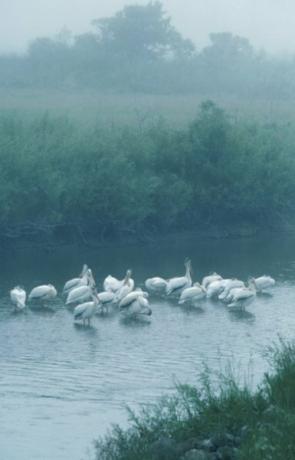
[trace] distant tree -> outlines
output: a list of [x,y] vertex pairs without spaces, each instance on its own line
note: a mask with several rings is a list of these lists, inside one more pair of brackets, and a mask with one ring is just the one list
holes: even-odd
[[214,59],[215,61],[226,60],[231,61],[234,59],[249,59],[253,58],[254,52],[253,48],[249,41],[245,37],[236,36],[228,32],[222,33],[213,33],[209,35],[211,43],[208,47],[204,48],[203,53],[208,58]]
[[75,37],[75,41],[73,47],[72,47],[75,58],[78,62],[84,62],[88,60],[95,64],[98,60],[101,54],[101,47],[96,36],[92,33],[84,33],[86,34],[79,35]]
[[63,27],[56,36],[56,41],[62,44],[70,46],[73,44],[74,40],[73,33],[67,27]]
[[204,48],[200,56],[199,65],[202,70],[201,79],[203,84],[208,85],[208,89],[219,92],[225,91],[238,92],[243,92],[248,91],[255,83],[258,62],[257,55],[250,43],[246,38],[234,35],[228,32],[218,33],[210,34],[210,45]]
[[71,48],[70,46],[59,39],[39,38],[31,43],[28,50],[27,63],[27,78],[30,84],[35,84],[43,86],[58,86],[63,84],[69,73],[70,66]]
[[184,40],[173,26],[169,17],[167,17],[160,2],[151,2],[144,6],[134,5],[124,7],[123,9],[112,17],[95,20],[93,22],[98,31],[100,39],[100,43],[112,53],[120,56],[124,56],[130,60],[143,59],[152,59],[190,56],[194,51],[194,46],[190,40]]

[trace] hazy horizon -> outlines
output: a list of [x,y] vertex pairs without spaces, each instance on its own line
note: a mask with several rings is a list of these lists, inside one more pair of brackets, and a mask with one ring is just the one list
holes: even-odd
[[[181,32],[184,37],[192,39],[198,49],[208,44],[208,35],[212,32],[221,32],[228,31],[248,38],[256,49],[263,49],[273,53],[284,52],[288,53],[295,52],[293,17],[295,13],[295,4],[288,0],[281,0],[280,5],[274,0],[260,0],[259,4],[254,0],[208,0],[204,1],[192,0],[162,0],[164,7],[176,28]],[[52,37],[65,28],[71,31],[75,35],[92,30],[91,21],[96,18],[111,16],[128,4],[148,4],[147,0],[130,1],[126,0],[50,0],[28,0],[24,2],[20,0],[0,0],[0,53],[21,52],[25,51],[30,41],[41,36],[47,36]]]

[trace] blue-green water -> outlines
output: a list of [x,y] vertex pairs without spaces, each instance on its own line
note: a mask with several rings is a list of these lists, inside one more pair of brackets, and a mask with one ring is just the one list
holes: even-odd
[[[125,403],[135,407],[142,403],[155,402],[160,395],[171,392],[176,381],[196,383],[204,362],[215,370],[224,369],[230,361],[237,375],[255,383],[261,379],[267,367],[262,351],[279,335],[289,338],[295,337],[295,238],[288,237],[224,240],[206,240],[180,239],[152,246],[111,247],[93,250],[88,248],[58,248],[46,252],[39,250],[6,251],[1,254],[0,281],[0,390],[1,406],[0,429],[0,457],[4,460],[73,460],[88,459],[92,450],[92,440],[105,432],[112,422],[126,423]],[[212,271],[217,271],[225,277],[234,276],[245,280],[251,275],[270,274],[278,280],[272,297],[259,297],[242,313],[229,312],[225,306],[216,302],[205,302],[203,310],[180,308],[175,301],[150,298],[153,314],[150,322],[140,323],[122,321],[118,314],[95,318],[91,329],[73,325],[72,311],[66,308],[61,297],[54,301],[52,311],[28,310],[26,314],[13,314],[8,294],[13,285],[22,284],[28,291],[37,284],[52,282],[60,292],[66,280],[78,274],[84,261],[89,264],[99,285],[107,273],[122,278],[126,269],[132,267],[136,285],[141,286],[147,277],[158,275],[166,278],[183,274],[183,259],[188,256],[192,259],[195,281]]]

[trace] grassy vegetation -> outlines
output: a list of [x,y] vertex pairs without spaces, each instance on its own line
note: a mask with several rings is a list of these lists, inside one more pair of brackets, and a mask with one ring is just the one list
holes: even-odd
[[15,113],[0,116],[0,163],[1,173],[0,196],[0,229],[2,234],[16,226],[30,226],[35,227],[71,225],[84,231],[90,231],[98,238],[112,238],[128,234],[139,238],[164,232],[200,229],[206,229],[211,226],[242,224],[257,226],[275,226],[290,218],[294,210],[295,186],[295,136],[292,124],[267,124],[234,119],[212,102],[208,101],[202,104],[194,121],[183,127],[174,128],[163,119],[152,119],[130,125],[122,124],[114,125],[95,123],[82,126],[76,121],[64,116],[51,116],[47,114],[31,118]]
[[[45,112],[54,117],[59,116],[67,116],[84,127],[96,123],[108,125],[113,124],[119,126],[123,124],[131,126],[154,122],[162,117],[174,128],[185,127],[196,117],[199,105],[207,98],[205,94],[176,94],[172,95],[129,93],[109,93],[105,91],[80,89],[80,90],[64,90],[21,88],[5,89],[0,89],[0,115],[5,116],[18,114],[31,120],[43,116]],[[239,97],[221,93],[213,97],[215,103],[224,108],[234,120],[246,120],[265,123],[271,123],[295,121],[295,113],[293,101],[289,99],[279,99],[273,96],[263,97],[255,96]]]
[[295,406],[295,345],[282,342],[271,350],[272,371],[265,376],[261,386],[253,393],[248,388],[239,386],[231,376],[221,378],[218,389],[213,383],[208,372],[204,372],[200,387],[178,386],[176,394],[172,397],[162,399],[158,404],[144,408],[138,415],[130,412],[130,427],[124,430],[116,426],[103,438],[97,441],[96,446],[97,460],[150,460],[191,458],[198,459],[283,460],[295,458],[295,440],[294,436],[295,420],[294,410]]

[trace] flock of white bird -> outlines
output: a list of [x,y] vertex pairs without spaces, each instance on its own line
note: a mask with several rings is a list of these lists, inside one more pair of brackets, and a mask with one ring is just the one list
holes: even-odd
[[[62,293],[66,306],[75,306],[73,312],[75,321],[82,320],[83,324],[89,323],[96,313],[107,313],[110,306],[114,306],[125,315],[133,317],[151,316],[152,312],[148,299],[149,293],[154,295],[178,297],[178,304],[189,304],[193,306],[200,306],[202,301],[207,298],[222,301],[230,308],[237,308],[242,309],[254,300],[258,293],[267,293],[275,284],[275,280],[271,277],[266,275],[256,278],[250,278],[247,283],[237,279],[225,279],[216,273],[204,277],[201,283],[193,283],[191,260],[185,259],[185,272],[183,276],[166,279],[159,277],[148,278],[145,282],[146,292],[139,288],[135,288],[131,270],[127,270],[125,277],[121,281],[109,274],[103,281],[103,291],[98,293],[92,271],[88,266],[84,265],[81,274],[65,283]],[[52,284],[34,287],[28,297],[28,301],[37,302],[44,306],[57,296],[57,291]],[[10,291],[11,301],[16,311],[23,311],[26,307],[27,295],[25,290],[18,285]]]

